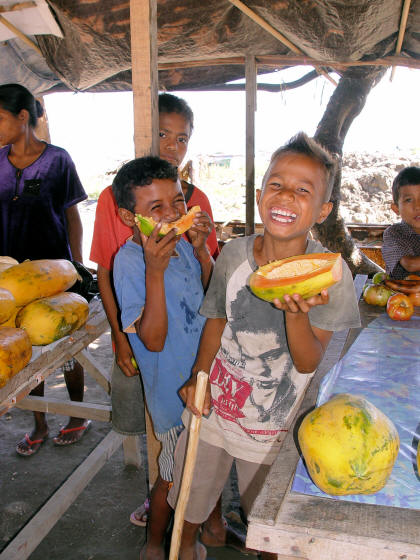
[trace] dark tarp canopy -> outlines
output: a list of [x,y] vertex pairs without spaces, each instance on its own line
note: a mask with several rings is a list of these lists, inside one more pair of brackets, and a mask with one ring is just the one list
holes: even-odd
[[[32,38],[40,48],[42,56],[16,37],[1,44],[0,83],[19,82],[37,94],[53,91],[120,91],[131,89],[131,72],[129,10],[129,0],[50,0],[48,3],[63,33],[64,38],[47,35],[38,35]],[[273,66],[264,63],[264,55],[291,56],[291,64],[284,60],[279,66],[291,66],[296,64],[296,54],[252,19],[227,0],[214,0],[204,3],[193,0],[157,0],[158,18],[159,85],[160,89],[175,90],[197,89],[221,85],[244,76],[243,56],[249,53],[261,58],[258,67],[258,73],[273,71]],[[339,70],[345,68],[339,64],[377,60],[395,53],[403,2],[394,0],[247,0],[245,5],[281,33],[307,57],[320,61],[326,61]],[[412,0],[400,55],[420,67],[420,0]],[[188,63],[206,60],[208,65],[187,67]],[[225,65],[214,64],[221,59],[227,59]]]

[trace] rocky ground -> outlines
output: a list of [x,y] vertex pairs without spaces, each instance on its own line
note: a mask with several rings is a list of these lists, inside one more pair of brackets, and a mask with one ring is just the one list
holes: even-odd
[[[392,182],[398,171],[407,166],[414,165],[420,166],[420,149],[401,151],[397,150],[391,154],[383,153],[351,152],[345,153],[343,160],[341,195],[341,213],[347,223],[389,224],[397,219],[390,208]],[[195,181],[209,195],[216,221],[244,220],[245,211],[244,206],[245,196],[244,169],[240,159],[232,159],[230,168],[217,167],[207,158],[203,158],[193,169],[197,170]],[[269,154],[259,154],[256,159],[256,188],[260,187],[262,178],[268,163]],[[260,221],[257,211],[255,221]]]
[[346,153],[343,159],[343,166],[341,192],[341,213],[347,223],[358,223],[381,224],[392,223],[397,219],[390,207],[392,198],[391,191],[393,180],[398,172],[405,167],[415,165],[420,167],[420,151],[410,153],[399,153],[393,154],[373,153]]

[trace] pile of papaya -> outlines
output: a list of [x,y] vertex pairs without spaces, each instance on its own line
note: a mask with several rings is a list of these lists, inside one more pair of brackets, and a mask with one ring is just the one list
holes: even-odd
[[4,386],[8,381],[30,361],[32,354],[32,346],[47,345],[75,331],[85,323],[89,314],[88,302],[80,295],[66,291],[75,284],[79,277],[75,267],[71,262],[63,259],[25,261],[21,264],[9,257],[0,257],[0,387]]

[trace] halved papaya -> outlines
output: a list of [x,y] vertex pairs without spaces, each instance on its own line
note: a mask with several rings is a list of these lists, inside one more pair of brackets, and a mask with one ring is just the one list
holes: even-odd
[[[175,228],[177,229],[176,234],[181,235],[192,227],[195,214],[201,211],[200,206],[193,206],[187,213],[177,220],[173,222],[163,223],[158,236],[162,237],[167,234],[171,230]],[[158,223],[151,217],[145,217],[136,213],[135,220],[140,230],[144,235],[149,236]]]
[[313,253],[295,256],[272,262],[259,268],[250,276],[249,283],[251,290],[258,298],[271,302],[276,298],[284,302],[284,295],[300,294],[304,299],[308,299],[342,279],[342,262],[340,253]]

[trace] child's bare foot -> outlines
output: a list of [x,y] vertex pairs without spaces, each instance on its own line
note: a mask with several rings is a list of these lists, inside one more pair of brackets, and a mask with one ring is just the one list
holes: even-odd
[[180,560],[206,560],[207,556],[207,550],[205,546],[200,542],[196,540],[195,546],[188,548],[184,548],[180,550],[179,557]]
[[140,560],[165,560],[165,552],[164,547],[155,547],[150,545],[146,543],[143,547],[140,552]]
[[202,526],[202,530],[200,537],[201,542],[208,547],[229,547],[244,553],[258,555],[257,551],[246,548],[246,536],[235,530],[223,519],[218,524],[212,523],[211,524],[207,522]]

